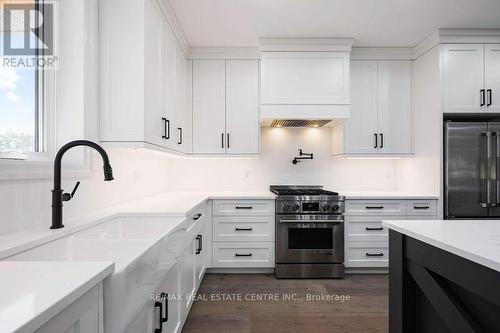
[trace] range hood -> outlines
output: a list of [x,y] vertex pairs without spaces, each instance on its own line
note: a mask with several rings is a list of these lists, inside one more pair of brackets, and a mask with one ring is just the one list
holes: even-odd
[[261,124],[270,125],[275,121],[288,121],[284,123],[294,127],[301,126],[309,126],[320,127],[335,119],[345,119],[350,118],[350,102],[349,98],[350,78],[350,53],[353,39],[338,38],[332,39],[263,39],[259,41],[261,54],[260,79],[261,90],[260,106]]

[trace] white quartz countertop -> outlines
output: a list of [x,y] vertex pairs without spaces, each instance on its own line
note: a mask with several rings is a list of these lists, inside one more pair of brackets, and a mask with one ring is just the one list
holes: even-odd
[[355,199],[364,200],[376,199],[397,200],[413,199],[416,200],[432,200],[439,199],[439,195],[435,194],[416,193],[412,193],[397,191],[337,191],[342,195],[346,197],[346,199],[357,200]]
[[500,220],[409,220],[405,221],[393,220],[383,221],[382,224],[388,228],[436,247],[500,272]]
[[55,315],[79,298],[113,272],[114,264],[106,262],[0,262],[0,332],[32,332],[39,328]]
[[65,236],[92,226],[114,217],[135,215],[146,216],[186,216],[193,212],[196,207],[210,199],[236,199],[257,200],[268,199],[272,200],[276,197],[271,191],[214,191],[210,192],[170,192],[144,197],[120,204],[64,220],[65,228],[54,230],[49,229],[50,225],[50,221],[46,221],[42,223],[26,229],[11,233],[0,235],[0,259],[4,258],[28,249]]

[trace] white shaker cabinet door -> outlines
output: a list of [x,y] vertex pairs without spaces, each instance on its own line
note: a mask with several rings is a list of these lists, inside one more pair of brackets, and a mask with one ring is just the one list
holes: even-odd
[[485,78],[486,100],[486,111],[491,112],[500,112],[500,44],[486,44],[485,47]]
[[226,145],[225,130],[225,60],[193,60],[193,152],[204,154],[224,154]]
[[345,121],[345,153],[350,154],[375,154],[379,152],[376,146],[376,138],[375,136],[378,131],[377,108],[377,61],[353,61],[351,64],[351,118]]
[[378,64],[378,120],[379,138],[378,146],[381,154],[407,154],[412,153],[412,121],[411,98],[411,65],[410,61],[380,61]]
[[167,22],[156,1],[152,0],[145,1],[146,20],[145,27],[145,56],[144,101],[145,105],[144,116],[144,137],[147,142],[164,147],[168,147],[168,141],[165,137],[168,130],[165,120],[167,110],[166,81],[167,35]]
[[450,44],[443,46],[443,112],[476,112],[482,110],[481,91],[484,86],[484,44]]
[[259,95],[258,87],[259,65],[257,60],[228,60],[226,63],[226,150],[227,154],[258,154],[259,150],[259,138],[260,134],[258,101]]

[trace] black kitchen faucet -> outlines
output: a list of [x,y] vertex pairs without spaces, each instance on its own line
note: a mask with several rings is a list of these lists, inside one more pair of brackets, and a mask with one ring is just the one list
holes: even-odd
[[77,182],[72,192],[73,193],[63,193],[61,186],[61,164],[63,155],[70,149],[76,146],[85,146],[93,148],[101,155],[103,162],[104,180],[109,181],[114,180],[112,170],[107,153],[102,147],[92,141],[82,140],[75,140],[64,145],[56,154],[54,162],[54,187],[52,191],[52,224],[50,229],[57,229],[65,227],[62,222],[62,213],[63,201],[67,201],[71,200],[77,189],[80,183],[81,182]]

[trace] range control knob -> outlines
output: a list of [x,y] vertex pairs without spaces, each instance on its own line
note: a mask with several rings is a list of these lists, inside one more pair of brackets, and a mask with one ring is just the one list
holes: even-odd
[[299,211],[300,207],[298,203],[295,203],[293,207],[294,212],[295,211]]
[[323,211],[327,212],[325,211],[327,211],[331,208],[330,207],[328,204],[326,204],[322,207]]
[[339,210],[340,206],[337,204],[333,204],[331,208],[332,208],[333,211],[335,211]]
[[283,206],[283,209],[285,212],[289,210],[290,209],[290,205],[285,203]]

